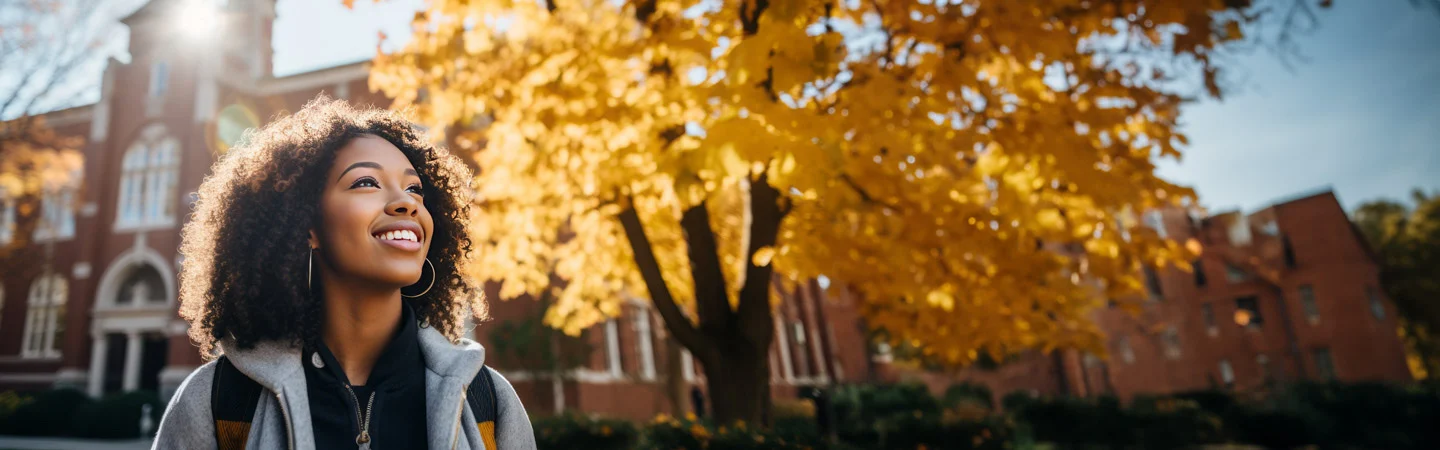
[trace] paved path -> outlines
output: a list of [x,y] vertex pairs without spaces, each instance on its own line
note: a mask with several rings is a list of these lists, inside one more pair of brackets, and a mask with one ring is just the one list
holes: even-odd
[[125,440],[104,440],[61,438],[0,436],[0,449],[7,450],[69,450],[73,449],[96,450],[136,450],[149,449],[151,445],[151,439]]

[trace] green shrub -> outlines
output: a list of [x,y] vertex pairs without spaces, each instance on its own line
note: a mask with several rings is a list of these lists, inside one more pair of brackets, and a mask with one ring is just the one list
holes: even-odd
[[156,393],[149,391],[134,391],[110,395],[98,402],[85,405],[76,410],[71,419],[71,433],[76,436],[105,439],[132,439],[141,437],[140,421],[145,405],[150,405],[150,430],[152,434],[158,426],[164,407]]
[[1189,448],[1201,445],[1219,443],[1225,441],[1223,425],[1220,416],[1201,408],[1197,402],[1188,400],[1167,399],[1156,402],[1155,407],[1149,410],[1132,409],[1129,414],[1130,421],[1138,435],[1138,441],[1142,448],[1161,450]]
[[1322,419],[1316,415],[1247,406],[1237,406],[1228,411],[1224,418],[1227,435],[1234,441],[1261,446],[1271,449],[1290,449],[1324,442],[1321,436],[1323,430]]
[[32,396],[20,394],[13,391],[7,391],[0,394],[0,434],[10,434],[5,431],[9,419],[17,409],[32,402],[34,399]]
[[576,414],[565,414],[536,419],[532,421],[538,449],[563,449],[582,448],[604,450],[622,450],[634,448],[638,441],[638,431],[635,425],[627,421],[619,420],[593,418]]
[[63,389],[38,393],[33,401],[18,407],[7,422],[5,433],[23,436],[74,436],[71,432],[72,418],[77,410],[94,403],[85,393],[74,389]]
[[1427,449],[1440,448],[1440,432],[1434,424],[1440,423],[1440,396],[1433,390],[1415,386],[1401,386],[1379,383],[1299,383],[1289,387],[1277,402],[1280,409],[1297,414],[1312,414],[1320,418],[1310,420],[1317,433],[1313,439],[1319,442],[1345,447],[1399,449]]
[[706,420],[698,420],[692,417],[677,418],[661,415],[643,428],[640,449],[669,450],[683,449],[688,450],[738,450],[761,449],[798,450],[805,448],[814,448],[816,443],[804,444],[798,443],[771,430],[757,429],[742,422],[729,425],[715,425]]
[[1027,405],[1037,400],[1037,397],[1028,391],[1018,390],[1009,393],[1002,397],[1001,404],[1005,411],[1013,413],[1022,409]]
[[990,388],[982,384],[965,382],[949,386],[943,396],[945,407],[952,408],[969,404],[977,404],[989,409],[994,409],[993,394]]

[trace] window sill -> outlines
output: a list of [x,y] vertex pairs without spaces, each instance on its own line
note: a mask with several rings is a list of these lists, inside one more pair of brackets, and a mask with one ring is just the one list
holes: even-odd
[[117,222],[111,231],[118,232],[144,232],[149,231],[173,229],[176,224],[174,218],[167,218],[149,222]]

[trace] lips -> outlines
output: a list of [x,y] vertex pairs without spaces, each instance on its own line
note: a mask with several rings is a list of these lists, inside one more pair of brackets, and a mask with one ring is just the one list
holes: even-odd
[[371,235],[385,244],[401,250],[410,251],[418,251],[421,247],[421,241],[423,234],[418,224],[411,222],[397,222],[382,227]]

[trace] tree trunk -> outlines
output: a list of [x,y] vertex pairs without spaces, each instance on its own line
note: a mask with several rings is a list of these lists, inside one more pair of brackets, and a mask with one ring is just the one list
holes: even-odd
[[684,372],[682,351],[683,347],[679,342],[671,336],[667,336],[665,340],[666,355],[665,374],[665,380],[667,395],[671,409],[671,414],[675,416],[683,416],[685,412],[692,410],[689,399],[689,387],[684,377]]
[[767,353],[747,345],[735,345],[716,352],[716,362],[703,364],[713,419],[718,424],[727,424],[742,421],[748,424],[766,424],[769,399],[769,371]]

